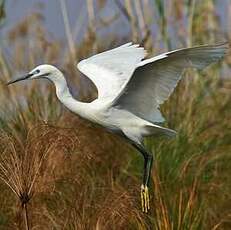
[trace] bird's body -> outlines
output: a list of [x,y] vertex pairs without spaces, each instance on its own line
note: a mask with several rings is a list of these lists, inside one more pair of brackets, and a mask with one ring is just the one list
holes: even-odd
[[114,132],[123,134],[133,141],[137,142],[142,143],[143,137],[155,134],[156,133],[164,133],[170,136],[174,135],[175,131],[159,126],[146,120],[141,118],[133,113],[132,113],[127,110],[125,110],[118,105],[117,104],[113,105],[109,99],[108,102],[97,99],[89,103],[81,102],[74,99],[71,94],[67,85],[66,79],[61,72],[57,70],[57,77],[58,81],[55,80],[56,94],[58,98],[69,110],[85,119],[98,124]]
[[[59,100],[72,112],[77,114],[83,118],[100,125],[114,132],[123,134],[133,141],[137,142],[142,143],[143,137],[155,134],[156,133],[164,133],[170,136],[175,134],[175,131],[159,126],[141,118],[133,113],[123,109],[118,105],[113,105],[109,102],[107,103],[97,99],[90,103],[81,102],[74,99],[71,94],[69,90],[67,85],[66,80],[61,72],[59,70],[58,74],[59,82],[55,83],[56,90],[56,94]],[[153,127],[152,129],[149,127]]]
[[62,73],[56,67],[49,65],[41,65],[37,67],[24,77],[10,82],[8,84],[27,79],[43,78],[47,78],[55,84],[57,97],[68,109],[84,118],[100,125],[116,133],[123,135],[144,157],[144,166],[143,183],[141,187],[141,192],[142,208],[145,213],[149,208],[149,202],[148,187],[153,158],[151,153],[146,150],[143,144],[144,137],[156,134],[164,134],[169,136],[173,136],[177,133],[170,129],[159,126],[158,124],[165,121],[158,107],[170,96],[181,77],[184,69],[190,67],[202,69],[211,63],[218,60],[223,57],[228,48],[228,44],[205,46],[201,46],[177,50],[162,54],[149,59],[143,60],[146,54],[145,50],[137,45],[133,45],[129,43],[116,48],[96,55],[82,61],[78,64],[78,68],[95,84],[98,90],[98,98],[90,103],[86,103],[75,100],[70,93],[66,80]]

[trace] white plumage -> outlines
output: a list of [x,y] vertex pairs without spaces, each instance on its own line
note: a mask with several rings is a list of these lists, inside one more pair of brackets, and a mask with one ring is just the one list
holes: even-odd
[[145,213],[149,208],[149,200],[148,187],[152,163],[152,154],[147,152],[144,147],[143,142],[143,137],[158,134],[165,134],[169,136],[175,136],[175,131],[162,127],[156,124],[165,121],[158,107],[170,96],[180,79],[185,68],[191,67],[199,69],[203,69],[209,64],[222,58],[228,49],[228,44],[202,46],[177,50],[165,53],[149,59],[144,60],[147,51],[137,45],[132,45],[132,43],[128,43],[119,47],[96,55],[82,61],[78,65],[79,70],[87,76],[96,85],[98,92],[98,98],[90,103],[86,103],[75,100],[70,93],[65,79],[63,75],[56,67],[49,65],[41,65],[37,67],[24,77],[11,81],[8,84],[27,79],[46,78],[50,80],[55,84],[57,97],[70,110],[84,118],[101,125],[125,137],[144,157],[144,167],[143,182],[141,189],[142,208]]
[[93,56],[78,63],[77,68],[78,66],[79,70],[92,80],[92,81],[96,86],[98,90],[98,100],[105,100],[112,102],[124,88],[138,65],[145,56],[146,54],[145,50],[137,45],[132,45],[132,43],[129,43],[113,49]]

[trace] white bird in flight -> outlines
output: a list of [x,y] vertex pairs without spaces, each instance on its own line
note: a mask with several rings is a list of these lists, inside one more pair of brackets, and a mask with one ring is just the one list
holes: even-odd
[[48,79],[55,84],[56,94],[59,100],[71,111],[86,119],[105,127],[107,130],[112,131],[124,137],[143,155],[144,161],[143,182],[141,186],[141,197],[142,211],[147,213],[150,208],[149,201],[149,194],[148,190],[153,158],[153,154],[146,150],[143,143],[144,137],[156,134],[164,134],[168,136],[175,136],[176,131],[157,125],[165,120],[164,119],[158,107],[170,96],[180,79],[185,68],[192,67],[198,69],[202,69],[211,63],[217,61],[222,58],[228,49],[228,44],[198,46],[197,47],[181,49],[161,54],[157,56],[144,60],[146,52],[143,48],[131,43],[128,43],[111,50],[95,55],[78,63],[77,67],[83,73],[94,83],[98,91],[98,98],[89,103],[81,102],[73,98],[70,92],[64,75],[56,67],[46,64],[40,65],[35,68],[25,76],[7,83],[8,85],[22,80],[43,78]]

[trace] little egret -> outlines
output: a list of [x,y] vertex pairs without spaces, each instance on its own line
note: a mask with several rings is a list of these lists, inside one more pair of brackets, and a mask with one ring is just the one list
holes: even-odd
[[8,85],[22,80],[43,78],[48,79],[54,83],[57,97],[68,109],[82,117],[92,122],[97,123],[109,130],[123,136],[143,155],[144,161],[143,182],[141,186],[141,197],[142,211],[147,213],[150,208],[149,201],[149,194],[148,189],[153,158],[153,155],[146,150],[143,143],[144,137],[156,134],[164,134],[168,136],[175,136],[176,131],[157,125],[165,120],[164,119],[158,107],[170,96],[180,79],[185,68],[192,67],[198,69],[202,69],[211,63],[217,61],[222,58],[228,49],[228,44],[198,46],[197,47],[181,49],[161,54],[157,56],[144,60],[146,52],[143,48],[131,43],[128,43],[111,50],[95,55],[78,63],[77,67],[83,73],[95,84],[98,90],[98,98],[89,103],[80,102],[74,99],[71,94],[64,76],[56,67],[46,64],[40,65],[35,68],[25,76],[7,83]]

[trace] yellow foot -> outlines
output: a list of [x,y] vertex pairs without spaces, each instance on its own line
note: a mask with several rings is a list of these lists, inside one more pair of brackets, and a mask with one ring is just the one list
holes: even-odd
[[142,210],[144,213],[148,213],[148,211],[150,208],[149,200],[149,196],[148,187],[143,185],[142,183],[141,188],[141,198]]

